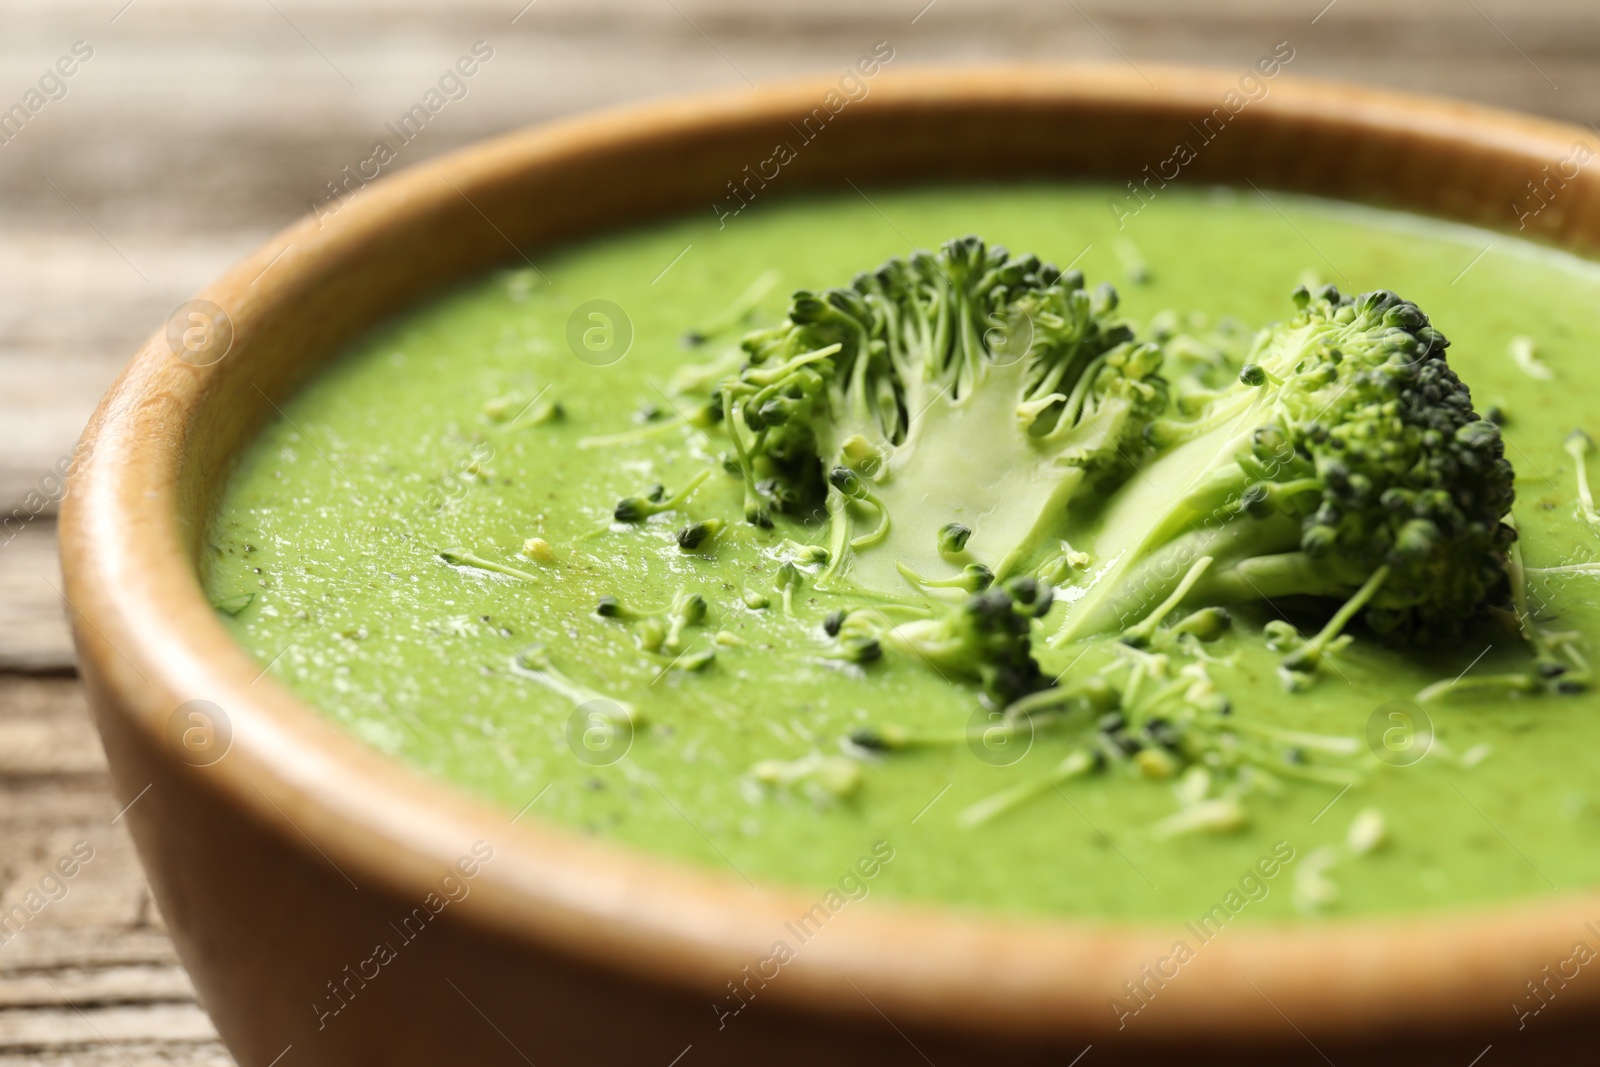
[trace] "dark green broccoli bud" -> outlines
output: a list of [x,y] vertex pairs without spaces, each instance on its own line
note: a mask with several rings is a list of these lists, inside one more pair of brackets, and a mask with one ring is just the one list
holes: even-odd
[[864,727],[850,733],[849,738],[851,743],[867,750],[877,752],[885,752],[894,751],[904,747],[902,736],[905,732],[901,727],[886,726]]
[[657,485],[644,495],[622,498],[615,507],[613,514],[616,521],[626,523],[637,523],[659,513],[680,509],[709,476],[709,470],[703,470],[696,473],[680,491],[670,497],[666,496],[664,487]]
[[882,657],[882,637],[889,623],[882,613],[873,609],[832,610],[824,619],[823,631],[833,641],[820,655],[826,659],[861,664],[873,662]]
[[970,528],[962,524],[952,522],[941,527],[938,534],[938,551],[943,556],[950,556],[957,555],[963,552],[972,533]]
[[560,401],[553,398],[548,398],[532,402],[512,420],[508,428],[520,425],[540,425],[564,420],[566,413]]
[[703,647],[674,657],[665,664],[665,669],[686,672],[696,672],[704,669],[714,662],[716,656],[715,649],[710,647]]
[[708,605],[701,594],[685,591],[679,593],[675,598],[672,606],[667,613],[667,632],[661,647],[669,653],[676,653],[682,646],[682,636],[684,629],[704,622],[708,613]]
[[1048,613],[1054,602],[1054,588],[1032,576],[1024,575],[1007,580],[1004,587],[1006,592],[1013,600],[1018,610],[1035,618],[1042,618]]
[[851,636],[840,640],[832,653],[833,657],[860,664],[874,662],[882,657],[882,648],[880,640],[869,636]]
[[957,575],[944,579],[934,580],[925,578],[917,574],[901,562],[896,566],[902,576],[914,586],[920,589],[939,588],[959,589],[971,593],[982,592],[994,583],[994,572],[985,565],[976,563],[966,565]]
[[[1190,590],[1190,599],[1209,603],[1252,602],[1288,597],[1321,598],[1356,606],[1334,616],[1346,624],[1357,617],[1376,633],[1419,643],[1449,643],[1486,608],[1506,596],[1506,554],[1516,534],[1504,521],[1513,500],[1513,476],[1498,429],[1474,412],[1470,394],[1445,361],[1446,340],[1415,305],[1383,290],[1352,298],[1329,287],[1295,292],[1298,315],[1261,333],[1249,361],[1262,369],[1258,383],[1223,389],[1195,418],[1155,420],[1149,435],[1164,451],[1116,496],[1093,547],[1095,558],[1118,560],[1074,606],[1055,642],[1121,626],[1170,594],[1193,561],[1209,554],[1217,561]],[[1328,652],[1336,633],[1313,640],[1296,665],[1314,664]]]
[[790,553],[792,561],[799,565],[828,564],[831,554],[827,548],[799,543],[786,538],[778,547],[783,551]]
[[676,536],[679,548],[684,551],[697,551],[707,546],[724,525],[721,520],[713,518],[693,523],[680,530]]
[[642,609],[629,606],[614,596],[601,597],[597,604],[596,614],[602,617],[628,621],[645,622],[641,635],[641,644],[646,651],[676,654],[683,647],[683,633],[686,628],[704,623],[708,614],[708,604],[701,594],[685,590],[678,593],[669,607],[664,609]]
[[641,619],[661,613],[655,610],[643,610],[630,607],[614,596],[605,596],[600,598],[594,612],[601,617],[634,620]]
[[1239,374],[1239,381],[1246,386],[1255,387],[1260,387],[1270,382],[1274,385],[1282,385],[1283,381],[1260,365],[1253,363],[1243,365]]
[[1168,632],[1176,635],[1189,634],[1203,642],[1210,642],[1219,638],[1230,629],[1232,622],[1232,615],[1224,608],[1217,605],[1196,610],[1172,626]]
[[899,624],[886,632],[882,643],[891,650],[913,655],[938,671],[977,680],[994,706],[1003,707],[1029,694],[1050,687],[1052,681],[1042,673],[1031,651],[1032,622],[1041,607],[1049,608],[1049,590],[1035,587],[1032,596],[1023,602],[1010,590],[995,586],[934,617]]

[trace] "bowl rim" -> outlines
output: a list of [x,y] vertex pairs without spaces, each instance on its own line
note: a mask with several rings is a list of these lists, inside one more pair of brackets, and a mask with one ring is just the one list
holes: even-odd
[[[103,399],[84,433],[60,520],[65,589],[82,666],[99,713],[121,715],[160,751],[173,709],[198,696],[228,710],[233,748],[210,767],[178,769],[300,848],[313,850],[343,875],[419,899],[474,840],[489,840],[496,849],[459,918],[504,937],[587,960],[656,984],[714,994],[769,952],[781,928],[816,903],[815,895],[587,839],[554,825],[525,820],[370,750],[270,678],[224,629],[198,586],[178,486],[192,422],[228,361],[201,368],[175,360],[157,330]],[[1203,954],[1208,979],[1192,981],[1162,1009],[1160,1033],[1238,1034],[1282,1026],[1282,1016],[1315,1034],[1458,1024],[1503,1010],[1512,993],[1600,910],[1600,892],[1568,892],[1495,906],[1433,915],[1246,925]],[[870,899],[838,913],[827,936],[801,953],[769,995],[795,1008],[866,1018],[880,1011],[957,1031],[1078,1039],[1119,1029],[1107,1003],[1142,966],[1170,953],[1178,924],[1006,916]],[[720,90],[617,108],[513,132],[403,169],[363,190],[330,219],[304,217],[197,294],[229,309],[243,342],[281,311],[265,295],[360,249],[382,227],[415,224],[447,196],[604,146],[787,115],[820,98],[833,81],[819,76],[754,89]],[[1085,64],[900,70],[881,74],[863,108],[926,112],[964,104],[1033,101],[1101,108],[1211,105],[1237,83],[1237,71]],[[1531,164],[1557,159],[1585,130],[1469,103],[1285,77],[1253,108],[1293,126],[1406,133],[1479,153],[1512,155]],[[126,803],[139,783],[117,782]]]

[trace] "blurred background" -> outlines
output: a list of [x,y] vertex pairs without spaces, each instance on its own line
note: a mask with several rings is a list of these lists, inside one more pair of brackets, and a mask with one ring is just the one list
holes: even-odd
[[[976,62],[1190,63],[1241,69],[1284,39],[1296,49],[1289,74],[1448,95],[1600,127],[1600,8],[1594,0],[842,0],[337,0],[0,0],[0,521],[0,629],[0,1065],[230,1064],[172,953],[133,856],[77,684],[60,602],[53,518],[60,493],[53,478],[98,399],[127,358],[179,303],[238,258],[328,196],[327,183],[370,156],[375,142],[434,86],[448,67],[482,41],[493,55],[403,148],[386,173],[517,126],[660,95],[841,69],[880,39],[895,47],[894,68]],[[94,857],[15,932],[2,921],[80,841]]]

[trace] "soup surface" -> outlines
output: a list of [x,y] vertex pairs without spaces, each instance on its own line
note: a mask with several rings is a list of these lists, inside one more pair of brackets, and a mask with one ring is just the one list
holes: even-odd
[[[780,320],[792,289],[840,285],[886,258],[970,232],[1115,284],[1136,327],[1169,310],[1257,327],[1290,315],[1289,291],[1298,283],[1394,289],[1428,311],[1480,411],[1498,406],[1517,479],[1516,521],[1536,603],[1565,629],[1600,634],[1600,575],[1536,570],[1600,559],[1600,532],[1582,521],[1566,436],[1576,426],[1598,431],[1600,270],[1588,263],[1487,232],[1283,195],[1170,189],[1118,229],[1107,188],[1045,185],[942,188],[756,205],[722,227],[699,217],[597,239],[482,278],[375,330],[290,402],[240,462],[211,532],[204,581],[225,622],[272,675],[368,744],[523,816],[744,877],[824,892],[848,876],[849,893],[991,910],[1111,919],[1190,920],[1220,904],[1245,921],[1453,909],[1600,884],[1599,694],[1521,696],[1466,688],[1416,706],[1415,694],[1438,681],[1524,669],[1529,654],[1515,635],[1491,626],[1459,647],[1423,653],[1357,640],[1309,692],[1285,693],[1260,628],[1271,616],[1240,612],[1233,630],[1207,648],[1210,672],[1242,720],[1343,738],[1357,753],[1348,782],[1285,775],[1227,832],[1159,834],[1183,786],[1119,768],[1066,781],[999,816],[968,827],[961,815],[997,792],[1046,774],[1070,749],[1049,731],[997,745],[952,743],[879,757],[843,743],[865,725],[959,732],[975,721],[975,692],[908,658],[888,656],[865,669],[824,659],[820,624],[836,603],[804,585],[786,611],[774,582],[786,539],[822,543],[820,532],[780,518],[770,531],[742,523],[739,479],[713,476],[685,507],[632,525],[612,521],[615,502],[659,484],[681,488],[727,440],[675,419],[674,372],[727,353],[743,328]],[[596,614],[601,597],[661,608],[683,590],[704,596],[708,618],[683,632],[681,657],[645,654],[637,622]],[[563,677],[640,711],[636,729],[605,724],[518,665],[521,651],[541,642]],[[761,763],[842,757],[860,765],[860,787],[838,798],[805,776],[777,788],[750,772]],[[745,323],[687,351],[682,338],[714,324],[752,284],[758,297]],[[1067,677],[1106,650],[1039,646],[1042,667]],[[679,551],[684,518],[725,520],[712,552]]]

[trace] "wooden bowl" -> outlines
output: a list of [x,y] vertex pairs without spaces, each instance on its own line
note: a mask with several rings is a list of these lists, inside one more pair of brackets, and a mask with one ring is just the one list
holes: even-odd
[[[241,1064],[676,1064],[1053,1064],[1142,1061],[1167,1044],[1198,1064],[1267,1045],[1282,1062],[1468,1062],[1489,1043],[1526,1061],[1577,1043],[1600,1003],[1600,979],[1547,986],[1551,1007],[1519,1032],[1516,1006],[1595,928],[1600,895],[1571,893],[1463,915],[1239,926],[1207,946],[1122,1030],[1109,1003],[1173,946],[1166,925],[1004,919],[868,901],[845,910],[774,977],[757,966],[811,899],[591,840],[470,799],[361,745],[277,683],[221,627],[196,580],[196,557],[231,461],[290,393],[368,325],[443,286],[552,243],[675,213],[705,211],[835,86],[822,79],[643,105],[515,133],[407,170],[284,232],[199,295],[210,304],[150,338],[103,402],[88,428],[61,522],[66,584],[84,676],[130,827],[179,950],[221,1034]],[[780,192],[927,179],[1089,175],[1121,183],[1168,156],[1238,84],[1238,73],[1146,68],[1159,90],[1127,66],[888,73],[782,171]],[[1578,128],[1456,103],[1281,78],[1183,169],[1184,183],[1241,183],[1374,202],[1508,230],[1528,183],[1588,135]],[[1533,233],[1583,251],[1600,245],[1600,177],[1584,169],[1530,222]],[[204,345],[218,307],[232,335]],[[748,1008],[724,1016],[734,985]]]

